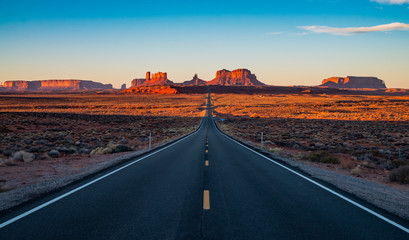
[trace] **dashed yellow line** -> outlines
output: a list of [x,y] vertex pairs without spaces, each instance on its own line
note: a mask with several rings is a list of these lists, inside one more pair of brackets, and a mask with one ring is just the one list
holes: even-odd
[[204,190],[203,199],[203,209],[206,210],[210,210],[210,203],[209,194],[209,190]]
[[207,159],[205,162],[205,166],[209,166],[209,161]]

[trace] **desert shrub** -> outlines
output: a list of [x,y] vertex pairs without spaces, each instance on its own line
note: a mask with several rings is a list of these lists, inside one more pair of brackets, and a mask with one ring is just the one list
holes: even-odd
[[355,176],[360,176],[361,172],[361,170],[358,166],[356,167],[351,170],[351,174]]
[[121,145],[122,144],[118,145],[115,145],[117,146],[113,149],[112,153],[123,152],[127,151],[131,151],[133,150],[129,147],[125,145]]
[[53,158],[56,158],[60,156],[60,152],[57,150],[52,150],[47,153],[48,155],[49,156]]
[[314,162],[326,163],[339,164],[340,162],[340,160],[339,159],[335,157],[330,155],[328,152],[324,151],[318,151],[320,152],[316,152],[309,154],[311,155],[306,156],[307,160]]
[[20,151],[13,153],[11,157],[12,160],[20,161],[25,162],[30,162],[34,160],[35,156],[34,154],[27,152],[23,151]]
[[275,148],[270,148],[269,151],[273,153],[278,154],[282,151],[282,148],[274,147]]
[[129,147],[125,145],[117,144],[108,144],[107,147],[103,148],[104,147],[98,147],[92,150],[90,153],[92,155],[109,154],[122,152],[126,151],[130,151],[133,150]]
[[92,155],[96,155],[103,154],[102,151],[104,148],[102,147],[98,147],[94,149],[89,153]]
[[343,169],[353,169],[355,168],[357,164],[356,163],[353,159],[347,158],[342,158],[344,159],[340,159],[341,167]]
[[85,148],[81,148],[78,152],[81,154],[89,154],[91,151],[89,149]]
[[409,166],[403,166],[392,170],[389,174],[389,180],[392,182],[398,182],[402,184],[408,184],[409,182]]
[[399,160],[395,160],[391,162],[392,167],[394,168],[398,168],[400,167],[409,165],[409,161]]

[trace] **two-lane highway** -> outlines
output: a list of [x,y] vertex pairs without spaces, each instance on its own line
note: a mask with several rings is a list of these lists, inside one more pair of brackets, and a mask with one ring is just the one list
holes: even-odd
[[409,239],[408,222],[397,219],[399,223],[390,219],[385,219],[360,207],[312,182],[250,150],[221,133],[216,127],[212,119],[210,97],[208,97],[206,114],[198,131],[175,143],[129,163],[111,172],[100,175],[35,202],[0,217],[0,239]]

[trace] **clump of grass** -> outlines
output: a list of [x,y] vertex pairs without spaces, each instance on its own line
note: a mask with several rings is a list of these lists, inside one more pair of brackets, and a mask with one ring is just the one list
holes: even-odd
[[132,151],[132,148],[129,147],[125,145],[117,144],[108,144],[107,147],[103,148],[104,147],[98,147],[94,149],[90,152],[91,155],[95,155],[108,154],[116,153],[128,151]]
[[361,172],[361,170],[358,166],[356,167],[351,170],[351,174],[355,176],[360,176]]
[[272,148],[270,148],[269,151],[275,154],[279,154],[282,150],[282,148],[276,147]]
[[402,184],[408,184],[409,182],[409,166],[402,166],[393,170],[389,173],[389,180],[392,182],[398,182]]
[[324,163],[339,164],[340,162],[340,160],[339,159],[335,157],[330,155],[328,152],[324,151],[317,151],[319,152],[314,152],[307,156],[306,155],[307,160],[314,162]]

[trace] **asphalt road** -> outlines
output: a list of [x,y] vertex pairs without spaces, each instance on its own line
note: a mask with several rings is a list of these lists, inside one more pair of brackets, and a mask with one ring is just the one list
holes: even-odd
[[198,131],[174,144],[135,161],[113,173],[104,173],[31,203],[0,217],[0,239],[179,239],[409,239],[409,235],[405,230],[409,222],[389,216],[388,218],[399,225],[403,230],[320,187],[235,142],[217,130],[211,117],[210,106]]

